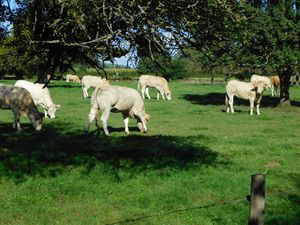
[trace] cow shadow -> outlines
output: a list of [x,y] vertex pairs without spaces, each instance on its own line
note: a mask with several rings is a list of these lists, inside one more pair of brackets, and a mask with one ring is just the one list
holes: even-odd
[[[202,94],[204,95],[198,94],[186,94],[182,96],[183,99],[192,103],[192,104],[207,105],[225,105],[225,98],[226,94],[224,93],[210,93],[206,94]],[[267,96],[263,96],[261,102],[261,106],[268,107],[277,107],[280,101],[280,97]],[[234,99],[234,105],[244,105],[249,106],[249,100],[241,99],[235,96]],[[291,101],[291,105],[293,106],[300,107],[300,102],[298,101]]]
[[49,84],[47,87],[51,89],[52,88],[81,88],[81,84]]
[[183,95],[183,99],[188,101],[192,103],[192,104],[209,105],[224,105],[225,103],[225,94],[223,93],[209,93],[207,94],[202,94],[204,95],[198,94],[187,94]]
[[[1,140],[0,147],[0,177],[8,177],[17,181],[22,181],[25,177],[38,175],[43,177],[56,176],[72,167],[78,167],[83,168],[88,172],[98,166],[105,168],[112,176],[117,177],[120,170],[133,174],[142,173],[143,171],[156,170],[167,168],[179,170],[185,170],[192,167],[215,166],[229,163],[220,159],[220,155],[201,143],[200,139],[205,143],[206,136],[187,136],[189,137],[157,135],[152,136],[135,132],[133,128],[130,135],[118,137],[116,136],[105,137],[102,131],[96,131],[84,136],[82,130],[66,132],[68,125],[64,123],[59,125],[43,127],[42,131],[37,132],[29,124],[24,126],[24,131],[17,132],[11,128],[11,124],[0,124],[0,131]],[[124,131],[122,127],[109,130],[116,132],[120,130]]]

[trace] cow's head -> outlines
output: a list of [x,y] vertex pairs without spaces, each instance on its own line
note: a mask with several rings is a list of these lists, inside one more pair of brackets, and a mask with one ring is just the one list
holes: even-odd
[[60,105],[53,104],[46,109],[48,114],[50,118],[50,119],[54,119],[55,118],[55,114],[56,110],[60,108],[62,106]]
[[31,116],[31,121],[34,128],[38,131],[42,129],[42,124],[43,118],[41,114],[40,113],[36,113],[33,118]]
[[171,91],[164,92],[166,93],[166,96],[167,100],[171,100]]
[[141,133],[142,132],[147,132],[147,128],[146,125],[147,123],[150,119],[150,115],[146,113],[144,113],[143,117],[145,125],[144,127],[143,124],[141,120],[139,118],[137,121],[137,125]]
[[254,83],[253,84],[253,85],[255,89],[256,93],[261,94],[262,94],[266,85],[263,81],[258,81]]

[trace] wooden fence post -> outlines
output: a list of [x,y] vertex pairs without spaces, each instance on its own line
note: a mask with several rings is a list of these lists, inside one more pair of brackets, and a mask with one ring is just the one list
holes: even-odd
[[256,174],[251,176],[251,189],[250,204],[249,221],[248,225],[263,225],[264,223],[264,219],[265,199],[265,174]]

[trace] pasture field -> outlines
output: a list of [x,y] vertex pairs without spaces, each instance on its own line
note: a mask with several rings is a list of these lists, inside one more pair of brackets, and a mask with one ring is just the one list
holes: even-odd
[[[145,100],[146,111],[152,116],[148,124],[149,131],[145,134],[138,132],[135,121],[131,119],[129,127],[131,133],[126,136],[121,114],[111,114],[109,121],[110,137],[105,137],[102,130],[97,130],[95,124],[91,125],[90,135],[83,134],[90,108],[90,99],[83,99],[79,84],[54,81],[49,88],[54,103],[63,105],[56,113],[57,118],[53,120],[45,119],[42,131],[38,132],[33,129],[27,118],[22,117],[23,132],[17,132],[12,129],[12,111],[0,109],[0,224],[31,225],[47,224],[51,225],[108,224],[181,225],[199,224],[203,225],[248,224],[249,203],[246,198],[250,191],[250,175],[258,173],[266,173],[266,200],[265,225],[293,225],[300,224],[300,87],[291,87],[291,97],[293,106],[288,108],[274,107],[279,99],[270,96],[270,91],[266,91],[261,104],[261,116],[249,115],[249,101],[236,100],[234,106],[236,114],[225,114],[224,99],[224,85],[208,85],[192,84],[175,81],[170,83],[174,98],[170,101]],[[136,88],[137,82],[112,82],[116,84]],[[150,94],[155,97],[157,92],[150,90]],[[14,81],[0,81],[5,84]]]

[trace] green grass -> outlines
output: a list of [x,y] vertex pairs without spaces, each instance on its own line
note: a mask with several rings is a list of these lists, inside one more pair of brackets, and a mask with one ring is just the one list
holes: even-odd
[[[135,121],[130,120],[130,134],[126,136],[121,114],[111,114],[109,121],[110,137],[105,137],[102,130],[97,130],[93,123],[88,136],[83,135],[90,107],[90,99],[83,99],[79,84],[54,81],[49,86],[53,101],[63,106],[57,111],[57,118],[53,120],[45,119],[42,131],[38,132],[34,130],[26,117],[22,117],[21,124],[24,129],[21,133],[12,129],[12,113],[8,110],[0,110],[0,224],[145,224],[149,225],[218,224],[247,224],[249,208],[246,196],[250,191],[250,175],[258,173],[266,173],[266,201],[265,224],[274,225],[290,225],[299,224],[300,210],[300,149],[299,145],[300,107],[300,88],[291,87],[291,95],[294,106],[286,108],[274,107],[278,99],[270,96],[270,92],[266,92],[261,105],[261,116],[249,116],[249,105],[248,101],[236,100],[234,106],[236,114],[225,114],[224,98],[224,85],[200,85],[177,82],[170,83],[174,99],[170,101],[145,100],[146,111],[152,116],[148,124],[149,132],[144,134],[138,132]],[[116,84],[136,88],[136,82],[112,82]],[[154,90],[149,91],[154,99],[156,95]],[[12,83],[12,81],[2,81],[2,83]]]

